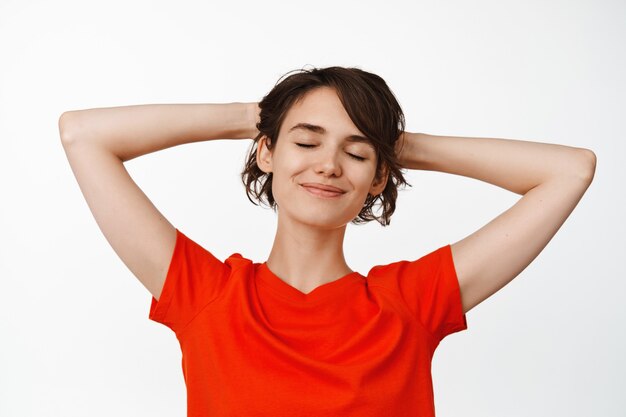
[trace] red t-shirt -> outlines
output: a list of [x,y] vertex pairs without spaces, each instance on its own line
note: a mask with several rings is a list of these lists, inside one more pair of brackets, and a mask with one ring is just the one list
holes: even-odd
[[440,341],[449,334],[467,329],[466,317],[463,313],[459,286],[449,244],[413,261],[402,261],[372,267],[365,278],[356,271],[319,287],[306,294],[291,286],[272,273],[265,263],[254,263],[235,252],[223,262],[177,229],[176,244],[160,299],[152,299],[148,318],[165,325],[175,332],[182,350],[182,369],[187,390],[187,415],[192,417],[329,416],[387,417],[414,416],[426,417],[435,415],[431,370],[431,358]]

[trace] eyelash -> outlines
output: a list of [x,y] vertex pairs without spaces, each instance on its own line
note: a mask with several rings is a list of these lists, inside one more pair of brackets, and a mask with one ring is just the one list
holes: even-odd
[[[349,156],[358,161],[362,161],[366,160],[366,158],[357,156],[352,154],[348,153]],[[306,144],[296,143],[296,145],[305,148],[309,148],[314,146],[316,145]]]

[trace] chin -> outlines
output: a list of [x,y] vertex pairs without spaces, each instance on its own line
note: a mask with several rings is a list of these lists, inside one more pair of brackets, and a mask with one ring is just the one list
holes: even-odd
[[[307,209],[299,209],[294,207],[295,213],[291,211],[287,215],[293,219],[296,222],[320,229],[327,230],[335,230],[346,226],[352,219],[358,215],[358,212],[351,217],[349,215],[345,215],[339,218],[336,213],[329,213],[328,211],[322,212],[319,210],[315,210],[310,207]],[[285,210],[283,210],[283,215],[286,215]]]
[[[352,208],[347,200],[342,203],[329,200],[320,199],[319,204],[317,204],[316,200],[300,193],[284,195],[274,193],[274,198],[276,202],[278,214],[286,215],[298,222],[322,229],[326,229],[330,230],[344,227],[358,215],[362,207],[361,205],[354,205]],[[286,200],[286,204],[282,203]]]

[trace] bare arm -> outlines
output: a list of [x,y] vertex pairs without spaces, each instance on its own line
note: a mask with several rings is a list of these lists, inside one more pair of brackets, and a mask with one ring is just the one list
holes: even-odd
[[574,209],[591,183],[595,172],[596,156],[591,150],[554,144],[506,139],[486,138],[450,137],[407,132],[397,143],[396,151],[404,168],[439,171],[473,178],[490,183],[523,196],[518,202],[472,234],[451,245],[462,296],[465,313],[506,285],[534,260],[556,233]]
[[176,236],[175,228],[158,210],[132,179],[125,168],[124,162],[145,154],[187,143],[216,139],[238,139],[251,138],[256,135],[256,103],[228,103],[224,104],[152,104],[80,110],[64,112],[58,121],[61,141],[72,170],[89,207],[98,225],[109,243],[120,258],[157,300],[160,295],[174,248]]

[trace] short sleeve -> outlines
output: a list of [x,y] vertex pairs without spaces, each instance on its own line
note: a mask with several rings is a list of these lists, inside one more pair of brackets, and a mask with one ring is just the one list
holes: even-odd
[[176,333],[183,329],[203,308],[218,297],[224,288],[230,274],[230,266],[219,260],[211,253],[176,228],[176,242],[162,291],[158,301],[152,297],[149,313],[149,319],[167,326]]
[[396,264],[398,268],[397,277],[400,290],[409,307],[435,339],[437,343],[450,334],[467,329],[467,319],[463,311],[460,288],[452,255],[451,246],[448,244],[433,251],[414,261],[403,261]]

